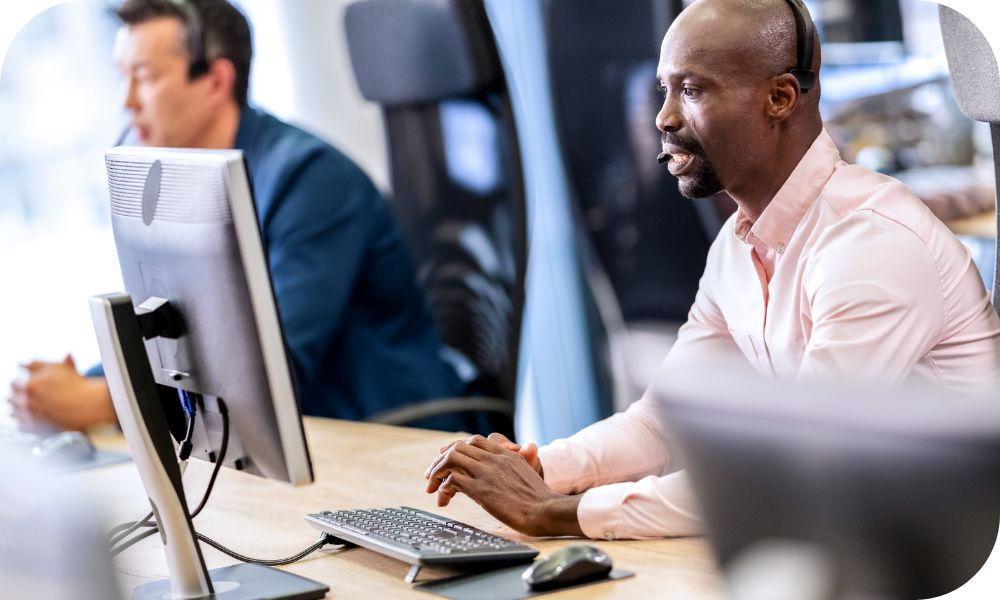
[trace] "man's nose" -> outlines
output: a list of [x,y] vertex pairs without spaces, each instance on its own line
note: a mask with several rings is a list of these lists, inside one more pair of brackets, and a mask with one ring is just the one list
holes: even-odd
[[680,128],[682,122],[680,116],[676,110],[674,104],[669,96],[666,97],[662,106],[656,117],[656,128],[662,132],[674,132]]
[[131,111],[135,111],[139,105],[136,92],[136,87],[134,79],[128,79],[124,85],[124,92],[123,107]]

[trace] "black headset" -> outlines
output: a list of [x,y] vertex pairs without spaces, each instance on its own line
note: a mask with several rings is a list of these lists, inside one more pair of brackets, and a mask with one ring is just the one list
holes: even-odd
[[209,71],[209,62],[206,56],[203,29],[199,14],[195,6],[187,0],[170,0],[183,15],[182,19],[188,35],[188,44],[191,56],[191,61],[189,65],[189,79],[196,79]]
[[797,66],[786,71],[798,79],[801,93],[806,93],[817,84],[817,75],[812,69],[814,42],[816,35],[816,31],[807,9],[802,0],[786,0],[792,9],[796,24],[797,36]]

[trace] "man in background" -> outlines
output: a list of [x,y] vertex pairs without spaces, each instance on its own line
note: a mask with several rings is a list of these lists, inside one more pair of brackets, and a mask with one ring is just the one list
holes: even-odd
[[[304,414],[360,420],[390,409],[428,399],[460,395],[462,385],[452,369],[440,357],[441,339],[418,287],[413,268],[387,204],[364,173],[338,150],[312,135],[247,104],[252,46],[247,18],[225,0],[126,0],[116,12],[124,25],[116,44],[115,59],[128,87],[124,103],[132,115],[131,134],[144,146],[242,150],[248,166],[280,317]],[[27,378],[13,383],[11,402],[19,419],[39,419],[62,428],[81,429],[116,420],[106,382],[98,371],[82,377],[69,357],[62,363],[33,362],[24,366]],[[470,430],[470,422],[456,416],[429,418],[413,424],[452,430]]]

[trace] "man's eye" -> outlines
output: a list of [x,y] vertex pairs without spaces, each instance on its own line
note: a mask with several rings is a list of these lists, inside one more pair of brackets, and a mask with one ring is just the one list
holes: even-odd
[[689,87],[685,86],[682,90],[682,94],[689,99],[695,99],[700,95],[701,91],[696,88]]

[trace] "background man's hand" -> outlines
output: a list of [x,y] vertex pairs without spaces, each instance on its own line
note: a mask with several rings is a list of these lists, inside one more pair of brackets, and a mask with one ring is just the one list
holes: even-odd
[[541,476],[542,468],[537,456],[537,448],[533,443],[523,448],[499,434],[491,434],[488,439],[478,435],[455,442],[441,449],[442,453],[426,471],[428,493],[437,492],[438,506],[446,506],[457,492],[465,493],[492,515],[514,529],[532,536],[583,535],[576,516],[579,497],[556,493],[545,484]]
[[90,378],[79,375],[72,358],[68,355],[63,362],[55,363],[36,361],[21,366],[26,373],[26,378],[11,382],[11,402],[15,418],[24,424],[39,421],[61,428],[79,430],[98,425],[115,423],[116,417],[106,382],[103,378]]

